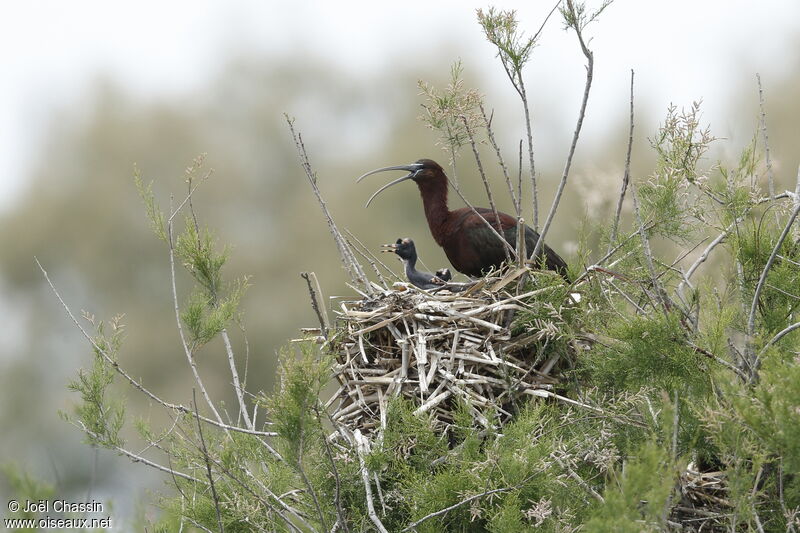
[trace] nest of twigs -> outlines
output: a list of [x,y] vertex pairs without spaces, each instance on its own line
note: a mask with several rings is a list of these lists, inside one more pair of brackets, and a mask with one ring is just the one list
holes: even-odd
[[[454,420],[454,413],[459,404],[466,406],[478,427],[499,427],[511,417],[517,401],[526,396],[541,397],[556,396],[560,372],[567,362],[563,350],[553,353],[544,348],[561,333],[550,321],[540,327],[519,326],[519,317],[528,311],[537,295],[557,288],[545,283],[537,290],[537,276],[553,276],[524,268],[507,272],[504,276],[485,278],[459,292],[444,290],[431,293],[406,284],[397,284],[389,290],[376,287],[378,294],[359,300],[342,302],[339,311],[339,344],[336,350],[336,373],[340,386],[327,405],[333,407],[332,419],[340,426],[367,434],[386,427],[387,401],[398,395],[414,403],[417,413],[428,413],[438,431],[447,432]],[[520,278],[527,279],[527,291],[517,295]]]
[[681,525],[681,531],[715,533],[721,533],[730,531],[729,518],[734,509],[729,498],[729,490],[725,471],[717,471],[701,472],[694,463],[690,463],[680,477],[680,487],[681,499],[672,509],[671,520]]

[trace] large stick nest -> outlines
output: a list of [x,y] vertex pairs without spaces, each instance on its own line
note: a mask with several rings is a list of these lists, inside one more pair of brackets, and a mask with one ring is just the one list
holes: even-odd
[[[465,405],[478,425],[487,428],[500,426],[511,417],[516,402],[525,396],[545,397],[555,396],[560,372],[578,347],[578,342],[565,338],[559,327],[563,308],[576,305],[560,283],[554,285],[552,273],[536,272],[524,268],[510,271],[502,277],[485,278],[462,292],[453,293],[447,290],[431,293],[398,283],[391,291],[376,287],[377,294],[360,300],[340,302],[336,373],[340,386],[327,405],[334,406],[332,418],[338,425],[367,434],[385,426],[387,401],[400,395],[414,403],[417,413],[430,413],[436,428],[446,433],[453,423],[455,409],[460,404]],[[540,296],[551,302],[557,290],[563,294],[559,301],[542,308]],[[526,292],[516,295],[520,279],[526,279]],[[562,349],[552,350],[553,344],[560,340]],[[530,318],[544,314],[544,319]]]

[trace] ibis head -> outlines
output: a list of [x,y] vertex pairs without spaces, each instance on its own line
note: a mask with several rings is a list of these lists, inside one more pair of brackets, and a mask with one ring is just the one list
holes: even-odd
[[379,188],[367,201],[365,207],[368,207],[373,200],[382,192],[392,186],[407,180],[413,180],[422,189],[425,183],[435,180],[439,181],[443,180],[446,185],[447,179],[441,166],[433,160],[427,159],[421,159],[413,163],[406,165],[389,166],[373,170],[362,175],[357,180],[358,183],[366,177],[377,173],[389,171],[404,171],[408,173],[396,179]]

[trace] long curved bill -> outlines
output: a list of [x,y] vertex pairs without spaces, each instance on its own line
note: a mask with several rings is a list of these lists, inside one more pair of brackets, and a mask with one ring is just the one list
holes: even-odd
[[386,189],[396,184],[414,177],[415,173],[422,168],[421,164],[416,163],[409,165],[403,165],[386,167],[370,171],[364,174],[357,179],[357,183],[366,177],[380,172],[396,170],[404,170],[410,173],[385,185],[375,192],[368,200],[365,205],[365,208],[369,206],[373,199]]

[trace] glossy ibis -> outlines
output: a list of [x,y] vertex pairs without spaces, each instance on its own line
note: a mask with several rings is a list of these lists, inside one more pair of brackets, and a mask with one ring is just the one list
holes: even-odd
[[[497,228],[497,222],[493,210],[484,208],[476,208],[478,215],[468,206],[451,211],[448,207],[448,179],[442,167],[431,159],[421,159],[412,164],[386,167],[371,171],[359,177],[357,181],[361,181],[364,177],[383,171],[401,170],[409,173],[379,188],[367,202],[366,207],[380,193],[391,186],[406,180],[413,180],[418,186],[422,199],[425,213],[431,233],[435,240],[444,250],[455,270],[476,278],[492,268],[499,268],[506,258],[504,246],[487,226],[481,217]],[[567,265],[560,256],[545,244],[537,259],[544,259],[545,267],[567,277]],[[516,218],[498,211],[501,234],[516,249],[517,223]],[[529,254],[535,246],[540,234],[525,225],[526,248]]]
[[[398,238],[396,243],[383,245],[384,249],[383,252],[392,252],[398,255],[402,259],[405,269],[405,273],[409,281],[418,288],[429,290],[428,289],[444,288],[445,284],[450,278],[450,272],[446,269],[437,270],[437,275],[416,270],[417,254],[413,240],[408,238],[402,239]],[[442,271],[446,272],[448,279],[447,281],[437,276]]]

